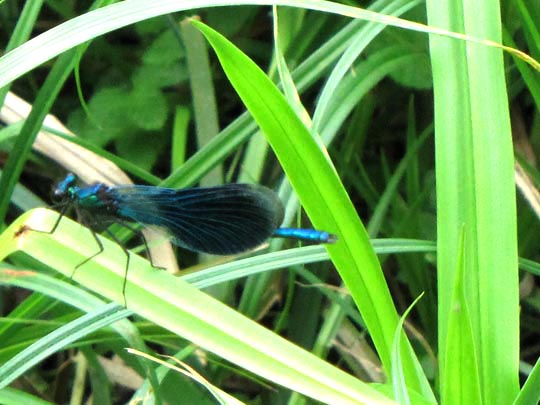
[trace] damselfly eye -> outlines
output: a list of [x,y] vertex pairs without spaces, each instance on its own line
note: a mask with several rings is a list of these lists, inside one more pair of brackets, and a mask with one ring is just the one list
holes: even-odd
[[61,190],[57,188],[56,187],[53,191],[53,198],[57,199],[61,199],[66,196],[65,190]]
[[65,190],[61,190],[57,188],[56,188],[52,190],[51,197],[53,203],[59,203],[65,200],[66,198],[66,194]]

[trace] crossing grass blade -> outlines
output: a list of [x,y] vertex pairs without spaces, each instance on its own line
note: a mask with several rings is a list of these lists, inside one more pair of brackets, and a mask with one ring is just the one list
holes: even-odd
[[[148,262],[138,255],[132,255],[126,288],[127,307],[143,317],[242,367],[270,380],[323,402],[344,404],[377,403],[393,403],[390,399],[366,384],[291,343],[181,280],[151,267]],[[50,229],[59,213],[44,209],[37,209],[24,214],[0,235],[0,260],[13,253],[26,254],[69,277],[78,263],[96,251],[95,241],[89,230],[67,218],[63,219],[55,233],[49,234],[27,231],[20,227],[24,225],[33,229]],[[122,288],[124,277],[125,254],[115,243],[105,238],[100,238],[105,248],[103,253],[77,270],[73,276],[74,281],[118,303],[123,303]]]
[[[325,229],[338,235],[339,242],[327,248],[331,258],[349,290],[363,317],[386,370],[390,370],[392,344],[398,321],[398,317],[378,260],[370,243],[368,235],[355,210],[317,134],[311,134],[280,92],[255,63],[217,32],[197,21],[192,21],[206,37],[216,52],[223,68],[231,83],[267,138],[303,205],[315,228]],[[430,397],[433,395],[425,376],[421,373],[415,355],[405,342],[404,359],[406,380],[409,387]]]

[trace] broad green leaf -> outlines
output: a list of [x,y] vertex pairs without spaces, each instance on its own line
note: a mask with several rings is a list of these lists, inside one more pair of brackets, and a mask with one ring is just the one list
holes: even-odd
[[[150,267],[148,262],[139,256],[131,255],[126,287],[126,298],[128,309],[218,355],[261,376],[323,402],[339,404],[388,403],[392,401],[367,385],[282,338],[183,281]],[[50,230],[59,213],[43,209],[35,209],[22,216],[0,235],[0,260],[15,252],[24,253],[70,277],[77,265],[96,252],[96,243],[89,230],[64,217],[57,230],[51,235],[26,229]],[[88,288],[118,303],[123,303],[122,288],[125,275],[126,255],[115,243],[103,238],[104,252],[79,268],[73,275],[73,279]]]
[[[316,229],[323,229],[338,235],[339,240],[335,244],[327,245],[328,252],[362,314],[385,368],[390,369],[390,355],[393,338],[398,318],[378,261],[367,234],[328,156],[317,135],[312,135],[276,87],[255,63],[217,32],[197,21],[192,21],[207,38],[216,52],[224,70],[236,91],[267,138]],[[412,365],[418,362],[410,349],[404,354],[407,382],[411,388],[429,395],[430,388],[423,374],[417,374],[417,368]]]

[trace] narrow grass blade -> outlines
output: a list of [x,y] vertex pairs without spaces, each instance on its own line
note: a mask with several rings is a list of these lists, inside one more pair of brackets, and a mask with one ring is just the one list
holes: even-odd
[[[461,233],[464,225],[464,289],[469,310],[480,379],[482,400],[486,403],[512,403],[519,389],[518,372],[519,348],[519,309],[516,204],[514,177],[514,160],[504,62],[502,52],[482,45],[431,37],[430,48],[434,82],[435,110],[437,207],[439,311],[439,346],[442,386],[463,383],[475,383],[474,379],[454,381],[455,375],[445,376],[446,370],[458,369],[461,364],[461,357],[446,358],[453,298],[449,286],[455,283]],[[489,0],[457,1],[427,1],[430,24],[499,41],[501,37],[501,26],[498,2]],[[480,24],[477,16],[483,16]],[[471,391],[463,387],[462,391]]]
[[470,311],[464,289],[465,254],[464,230],[461,237],[458,260],[452,292],[451,312],[448,318],[448,327],[447,346],[445,352],[445,357],[452,360],[445,363],[447,368],[444,372],[446,379],[442,383],[441,397],[443,403],[452,402],[459,398],[462,403],[482,403],[481,399],[478,366]]

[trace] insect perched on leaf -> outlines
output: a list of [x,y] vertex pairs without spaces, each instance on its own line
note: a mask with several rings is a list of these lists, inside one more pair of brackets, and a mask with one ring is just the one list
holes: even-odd
[[[166,229],[173,243],[192,251],[220,255],[229,255],[241,253],[255,248],[271,237],[281,237],[308,241],[314,243],[332,243],[338,240],[336,236],[327,232],[310,229],[280,228],[284,211],[282,203],[274,191],[262,186],[249,184],[229,184],[204,188],[189,188],[177,190],[168,188],[139,185],[129,185],[111,186],[101,183],[81,187],[77,185],[77,177],[73,174],[69,174],[55,187],[54,196],[61,208],[59,216],[52,229],[46,233],[53,233],[69,207],[73,207],[82,223],[90,227],[99,248],[98,252],[83,261],[77,268],[103,252],[104,246],[93,230],[98,222],[117,222],[140,235],[149,253],[145,238],[139,230],[133,227],[130,223],[158,226]],[[110,231],[105,230],[122,248],[127,256],[126,267],[126,276],[129,265],[129,252]],[[124,280],[122,292],[125,298],[126,278]]]

